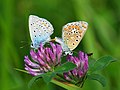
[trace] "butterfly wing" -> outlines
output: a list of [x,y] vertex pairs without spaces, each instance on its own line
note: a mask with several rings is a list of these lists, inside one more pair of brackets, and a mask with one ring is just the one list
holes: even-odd
[[74,50],[78,45],[83,37],[87,29],[88,25],[88,23],[83,21],[77,21],[79,22],[75,22],[69,23],[64,26],[63,25],[62,33],[62,37],[65,43],[68,47],[70,50]]
[[39,18],[39,17],[34,15],[30,15],[29,18],[29,27],[30,35],[32,42],[33,46],[32,44],[33,48],[38,48],[40,43],[42,42],[42,43],[46,42],[50,40],[50,36],[53,32],[54,29],[53,28],[52,24],[50,22],[43,18]]

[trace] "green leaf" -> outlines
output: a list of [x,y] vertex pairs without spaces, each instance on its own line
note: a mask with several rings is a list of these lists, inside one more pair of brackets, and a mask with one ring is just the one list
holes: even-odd
[[31,87],[36,80],[42,77],[43,74],[37,76],[35,76],[30,80],[28,84],[28,88],[32,88]]
[[[40,74],[42,75],[35,76],[30,80],[28,84],[28,88],[30,88],[36,80],[42,77],[44,81],[48,84],[55,75],[55,73],[53,72],[47,72],[49,73]],[[15,69],[15,70],[29,74],[28,73],[28,72],[24,70],[16,68]]]
[[48,84],[56,74],[53,72],[48,72],[37,76],[35,76],[30,80],[28,84],[28,88],[30,88],[33,84],[34,82],[40,78],[43,78],[44,81],[46,81],[44,82]]
[[89,62],[89,70],[91,70],[94,65],[96,61],[94,58],[89,57],[88,64]]
[[99,82],[99,84],[100,82],[103,87],[106,86],[106,79],[102,76],[98,74],[91,74],[87,76],[89,78],[87,79],[94,80],[95,80]]
[[56,74],[53,72],[49,72],[47,73],[42,75],[42,77],[46,84],[47,83],[48,84]]
[[57,73],[61,73],[68,72],[70,70],[72,70],[77,66],[71,62],[67,62],[65,63],[60,66],[55,68],[55,72]]
[[93,72],[104,69],[106,67],[112,62],[116,61],[116,59],[110,56],[104,56],[100,58],[94,63],[94,65],[91,70]]

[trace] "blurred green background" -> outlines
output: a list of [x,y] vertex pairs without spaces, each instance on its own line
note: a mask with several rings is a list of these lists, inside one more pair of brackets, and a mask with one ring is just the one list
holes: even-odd
[[[14,68],[17,68],[24,69],[24,55],[28,55],[31,47],[27,44],[30,44],[30,39],[28,25],[28,18],[30,14],[32,14],[45,18],[50,21],[53,25],[55,29],[54,33],[51,37],[57,36],[61,37],[61,33],[62,27],[65,24],[69,22],[81,20],[87,21],[89,23],[89,27],[88,30],[83,39],[76,50],[76,51],[81,50],[87,52],[92,52],[94,53],[93,57],[98,58],[103,55],[111,55],[116,58],[120,59],[120,5],[120,0],[0,0],[0,90],[28,90],[27,85],[27,84],[32,77],[31,76],[21,72],[14,70]],[[120,90],[120,61],[113,63],[101,72],[106,78],[107,79],[107,83],[106,87],[102,87],[98,82],[94,81],[86,80],[84,87],[80,90]],[[53,84],[46,85],[42,80],[41,80],[37,82],[32,86],[31,90],[64,90],[64,89]],[[25,45],[29,46],[27,46],[21,49],[20,47]],[[22,44],[21,41],[26,41]]]

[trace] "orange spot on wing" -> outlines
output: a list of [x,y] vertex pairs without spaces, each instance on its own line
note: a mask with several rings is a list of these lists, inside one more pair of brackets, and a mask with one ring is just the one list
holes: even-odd
[[45,26],[47,25],[45,23],[41,23]]
[[66,28],[64,28],[64,30],[69,30]]
[[80,28],[77,24],[75,27],[78,31]]
[[71,26],[68,26],[68,29],[71,29]]
[[72,24],[72,29],[75,28],[74,24],[73,26]]
[[84,25],[83,26],[84,28],[88,28]]
[[82,30],[80,30],[79,33],[82,33]]
[[75,26],[76,30],[78,27],[76,24]]

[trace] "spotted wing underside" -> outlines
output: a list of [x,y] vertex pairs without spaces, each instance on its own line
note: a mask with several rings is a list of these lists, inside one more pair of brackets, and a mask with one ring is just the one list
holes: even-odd
[[74,50],[78,45],[83,37],[86,31],[88,26],[87,22],[81,21],[77,21],[79,22],[75,22],[69,23],[64,26],[63,25],[62,33],[62,37],[65,43],[68,47],[70,50]]

